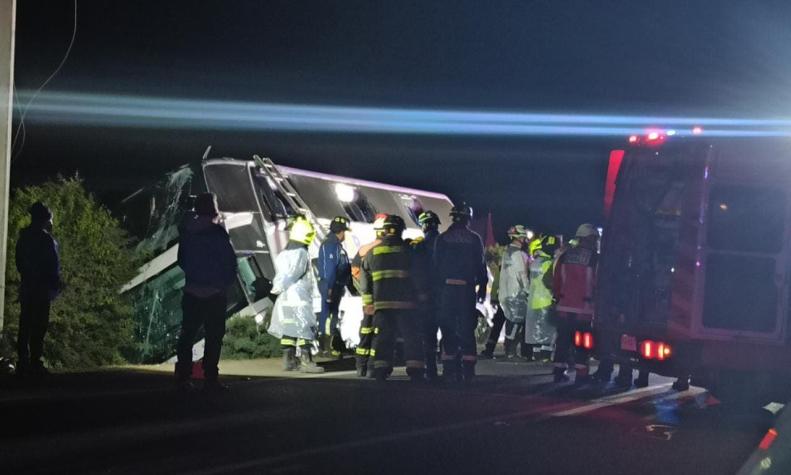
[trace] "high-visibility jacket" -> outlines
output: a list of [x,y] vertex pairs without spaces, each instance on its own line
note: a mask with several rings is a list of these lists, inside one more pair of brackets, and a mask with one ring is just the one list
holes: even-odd
[[545,254],[538,254],[530,264],[530,288],[528,304],[530,309],[541,309],[550,307],[553,303],[553,298],[552,291],[547,287],[545,277],[552,272],[553,264],[553,259]]
[[362,271],[360,277],[360,286],[364,305],[373,305],[375,311],[384,310],[403,310],[416,308],[418,290],[423,285],[424,277],[415,257],[414,250],[399,237],[388,236],[370,250],[362,259]]
[[556,311],[571,313],[589,317],[594,315],[594,295],[598,258],[596,250],[579,245],[562,253],[555,264],[553,289],[557,302]]

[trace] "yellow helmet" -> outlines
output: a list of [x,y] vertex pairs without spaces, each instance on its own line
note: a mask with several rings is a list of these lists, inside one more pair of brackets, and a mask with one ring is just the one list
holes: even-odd
[[309,220],[302,216],[298,216],[292,223],[289,235],[289,240],[308,245],[315,239],[315,229]]

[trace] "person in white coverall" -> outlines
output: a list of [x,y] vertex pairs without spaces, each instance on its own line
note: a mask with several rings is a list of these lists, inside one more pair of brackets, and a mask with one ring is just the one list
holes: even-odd
[[[315,237],[315,230],[310,222],[305,218],[300,216],[292,224],[286,249],[279,253],[275,261],[276,274],[273,280],[273,287],[271,293],[277,296],[274,306],[268,333],[280,339],[283,352],[283,371],[292,371],[298,369],[303,372],[320,373],[325,370],[312,361],[311,349],[317,323],[313,305],[314,295],[316,288],[309,255],[308,247]],[[297,346],[302,349],[300,360],[296,356]]]
[[521,343],[522,357],[532,357],[532,350],[527,354],[524,339],[525,320],[528,312],[529,283],[528,270],[528,257],[524,251],[527,239],[527,230],[521,225],[515,225],[508,229],[508,237],[512,240],[502,255],[499,285],[499,300],[506,318],[505,348],[506,358],[516,358],[516,346]]

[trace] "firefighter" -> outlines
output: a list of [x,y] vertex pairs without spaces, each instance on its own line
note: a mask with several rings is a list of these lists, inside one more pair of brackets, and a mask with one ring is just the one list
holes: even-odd
[[499,291],[500,269],[501,257],[495,253],[491,252],[487,249],[486,256],[486,260],[488,268],[492,275],[493,279],[489,297],[491,306],[495,309],[492,324],[487,341],[486,341],[484,350],[479,355],[479,359],[490,359],[494,358],[494,351],[506,321],[505,315],[502,307],[499,302]]
[[498,294],[506,319],[505,326],[506,330],[505,345],[506,358],[511,359],[516,358],[516,346],[521,345],[522,357],[532,357],[532,349],[528,354],[525,350],[524,338],[525,322],[528,311],[529,283],[528,268],[528,257],[524,251],[527,239],[527,230],[521,225],[515,225],[508,229],[507,233],[510,243],[503,254],[500,269],[500,277]]
[[528,311],[525,326],[525,341],[528,346],[533,349],[533,355],[537,355],[536,359],[549,361],[555,337],[555,330],[550,321],[553,302],[553,297],[551,289],[552,281],[552,271],[554,263],[554,256],[559,244],[556,236],[548,235],[532,241],[529,246],[532,259],[530,263],[530,287],[528,303]]
[[597,229],[590,224],[583,224],[578,227],[575,237],[578,242],[576,246],[565,250],[558,258],[553,274],[553,287],[556,303],[557,338],[553,372],[555,382],[567,381],[566,369],[572,355],[576,372],[575,383],[582,383],[589,380],[588,369],[588,353],[579,348],[574,351],[573,338],[575,331],[591,331],[591,322],[594,312],[593,300],[596,278],[598,256],[597,252],[599,235]]
[[[355,351],[356,357],[356,369],[358,378],[367,376],[371,378],[375,376],[373,358],[375,354],[373,343],[376,332],[373,321],[374,319],[374,313],[370,311],[370,306],[363,304],[363,318],[361,322],[359,333],[359,342]],[[374,241],[360,247],[357,253],[352,260],[351,265],[351,269],[353,282],[358,293],[362,294],[361,285],[362,261],[372,248],[380,244],[384,235],[384,225],[387,215],[385,214],[376,214],[373,226],[375,237]]]
[[363,303],[369,306],[366,313],[374,313],[374,323],[377,333],[374,343],[374,370],[377,381],[384,382],[392,370],[392,363],[396,333],[400,333],[404,340],[404,350],[407,374],[413,382],[422,381],[424,376],[424,364],[420,323],[417,310],[418,300],[425,300],[425,295],[419,295],[417,290],[424,287],[423,277],[414,252],[403,240],[401,236],[406,227],[403,219],[396,215],[388,215],[384,223],[384,232],[381,243],[373,247],[362,260],[361,284]]
[[343,246],[349,222],[346,217],[338,216],[333,219],[330,224],[330,234],[321,245],[318,256],[317,264],[319,281],[319,290],[321,294],[322,307],[318,323],[318,330],[321,347],[323,351],[330,351],[333,356],[340,356],[344,348],[338,324],[340,303],[351,275],[349,258]]
[[[426,365],[426,378],[430,381],[435,381],[438,375],[437,368],[437,335],[439,328],[437,316],[438,306],[436,292],[430,281],[425,280],[427,289],[423,289],[428,296],[427,304],[422,308],[422,324]],[[432,211],[428,210],[421,213],[417,218],[423,233],[423,238],[415,241],[414,246],[419,261],[422,265],[426,276],[430,274],[435,239],[439,236],[438,228],[441,223],[439,216]]]
[[[300,215],[293,221],[289,234],[289,241],[284,251],[280,252],[275,260],[276,274],[274,278],[271,293],[277,295],[268,332],[280,340],[283,351],[283,371],[299,370],[308,373],[320,373],[325,370],[313,362],[311,352],[312,342],[315,333],[316,319],[313,309],[314,279],[308,249],[315,236],[315,230],[310,221]],[[300,359],[296,357],[297,347],[301,348]]]
[[436,238],[434,248],[434,277],[440,303],[439,322],[443,338],[442,350],[443,378],[449,381],[460,381],[471,382],[474,377],[477,354],[475,331],[477,325],[476,304],[476,285],[478,302],[484,302],[486,295],[486,287],[488,278],[485,264],[483,243],[480,236],[469,229],[468,225],[472,217],[472,209],[465,204],[453,207],[450,213],[453,222],[448,229]]

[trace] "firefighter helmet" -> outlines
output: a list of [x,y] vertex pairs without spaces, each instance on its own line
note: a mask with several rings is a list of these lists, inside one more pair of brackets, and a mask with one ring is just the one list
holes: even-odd
[[314,227],[308,219],[303,216],[297,216],[292,223],[289,235],[289,240],[306,245],[310,245],[313,240],[314,240],[316,232]]
[[507,235],[509,239],[526,238],[528,237],[528,233],[526,228],[523,225],[519,224],[510,227],[507,231]]
[[346,231],[350,230],[349,226],[349,222],[348,218],[341,216],[336,216],[330,224],[330,231],[333,233],[338,233],[342,231]]
[[450,216],[454,222],[467,221],[471,220],[473,216],[473,209],[465,203],[453,207],[450,212]]
[[592,237],[599,238],[599,232],[592,224],[586,223],[578,227],[576,232],[575,237],[580,238],[585,238]]
[[384,220],[383,227],[387,235],[396,235],[400,236],[402,232],[407,228],[404,221],[400,216],[396,215],[388,215],[386,219]]
[[439,216],[434,212],[430,210],[428,210],[421,213],[418,217],[418,222],[422,227],[426,227],[428,225],[432,224],[436,225],[440,225],[441,223]]

